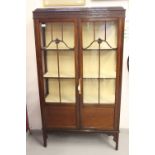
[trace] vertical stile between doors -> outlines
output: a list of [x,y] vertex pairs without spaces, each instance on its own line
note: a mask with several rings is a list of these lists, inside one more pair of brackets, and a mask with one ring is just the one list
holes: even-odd
[[79,29],[79,63],[80,61],[79,66],[79,77],[81,80],[81,87],[80,85],[81,89],[81,94],[79,96],[79,108],[80,118],[79,116],[80,122],[80,128],[83,128],[82,123],[82,108],[83,104],[82,106],[83,100],[83,55],[82,51],[83,53],[82,48],[82,22],[80,18],[78,19],[78,23],[79,27],[78,25]]
[[74,32],[75,36],[75,81],[76,85],[75,83],[76,93],[75,92],[76,96],[76,121],[77,129],[80,129],[80,104],[79,106],[80,99],[78,90],[79,82],[79,78],[80,78],[79,74],[80,70],[79,65],[80,64],[78,60],[79,60],[79,35],[78,37],[79,31],[78,32],[79,26],[79,21],[77,17],[75,20],[74,18],[74,25],[75,29],[74,27],[75,34]]

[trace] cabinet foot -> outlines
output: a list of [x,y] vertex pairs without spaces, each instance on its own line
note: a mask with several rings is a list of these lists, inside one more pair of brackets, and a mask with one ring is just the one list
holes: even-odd
[[47,134],[44,130],[43,132],[43,146],[46,147],[47,145]]
[[43,146],[46,147],[47,147],[47,140],[44,140],[44,142]]
[[113,138],[113,139],[115,142],[116,143],[115,150],[118,150],[119,137],[119,133],[114,133]]

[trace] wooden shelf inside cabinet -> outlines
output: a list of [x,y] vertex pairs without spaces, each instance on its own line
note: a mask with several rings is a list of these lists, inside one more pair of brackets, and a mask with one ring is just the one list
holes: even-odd
[[69,76],[65,75],[61,75],[59,78],[58,75],[54,75],[51,73],[47,73],[49,72],[45,73],[43,77],[45,78],[49,78],[53,79],[51,78],[56,79],[76,79],[74,78],[76,77],[72,76],[67,75]]
[[100,102],[99,104],[96,96],[96,98],[90,97],[85,98],[84,103],[85,104],[98,104],[96,105],[100,104],[104,105],[105,103],[108,104],[115,104],[115,96],[113,95],[114,96],[109,96],[109,98],[102,97],[100,100]]
[[114,79],[115,81],[116,77],[84,77],[82,78],[86,80],[89,79],[100,79],[104,80],[105,79]]
[[75,104],[75,100],[73,99],[76,97],[72,96],[64,96],[62,100],[61,99],[61,103],[60,102],[59,96],[51,95],[53,94],[48,94],[45,98],[45,102],[49,104],[56,103],[54,104],[58,103],[57,104],[65,104],[66,103]]
[[[116,48],[112,48],[110,49],[100,49],[100,51],[114,51],[114,52],[118,49]],[[83,51],[99,51],[99,49],[87,49],[83,48]]]
[[41,50],[46,51],[61,51],[59,52],[63,51],[67,51],[65,52],[70,51],[74,52],[74,48],[68,49],[51,49],[45,48],[41,48]]
[[87,74],[83,75],[83,78],[86,79],[116,79],[116,73],[112,73],[109,75],[100,75],[100,78],[98,75],[92,74]]

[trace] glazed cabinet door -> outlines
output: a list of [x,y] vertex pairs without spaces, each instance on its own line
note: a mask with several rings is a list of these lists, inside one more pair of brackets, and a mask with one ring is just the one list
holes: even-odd
[[45,125],[47,129],[56,128],[77,128],[77,80],[78,82],[77,75],[78,70],[77,65],[77,43],[76,39],[77,31],[77,24],[75,20],[65,20],[53,20],[42,22],[40,23],[41,39],[41,62],[43,87],[44,88],[43,101],[44,111]]
[[85,129],[89,128],[105,130],[110,130],[114,129],[114,114],[115,108],[116,80],[116,76],[117,54],[117,43],[118,23],[117,19],[106,19],[92,20],[82,19],[80,24],[81,38],[81,43],[80,58],[81,62],[80,73],[80,92],[81,100],[80,104],[81,120],[81,127]]

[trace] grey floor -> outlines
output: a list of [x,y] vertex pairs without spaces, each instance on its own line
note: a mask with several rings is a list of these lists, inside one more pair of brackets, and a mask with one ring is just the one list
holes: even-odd
[[27,135],[27,140],[26,145],[27,143],[26,152],[27,150],[27,155],[127,155],[129,154],[128,145],[129,135],[128,130],[121,130],[120,134],[119,149],[118,151],[115,151],[114,146],[115,148],[115,144],[113,141],[113,137],[102,134],[79,134],[59,133],[55,133],[48,135],[48,144],[46,148],[45,149],[42,145],[42,136],[40,132],[33,132],[32,135],[28,134]]

